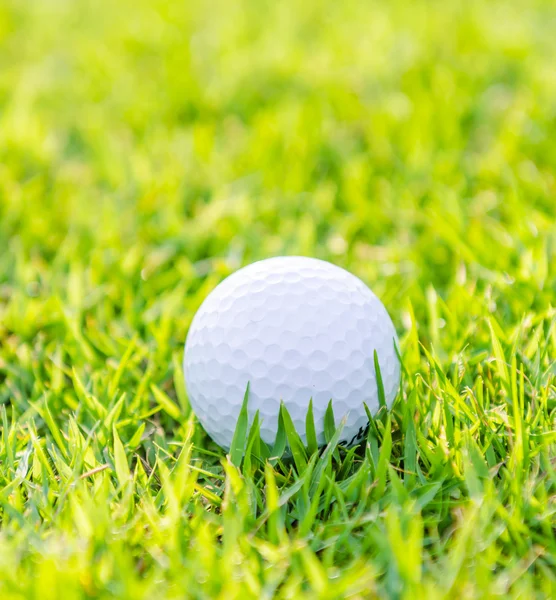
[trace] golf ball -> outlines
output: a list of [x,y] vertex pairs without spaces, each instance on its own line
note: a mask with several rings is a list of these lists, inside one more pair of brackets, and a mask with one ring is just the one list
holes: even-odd
[[274,444],[277,431],[280,402],[284,402],[302,439],[306,443],[306,415],[311,398],[318,444],[324,444],[324,415],[331,400],[337,425],[347,415],[341,441],[346,445],[353,445],[365,437],[368,423],[364,402],[373,414],[380,407],[374,356],[376,350],[387,406],[393,403],[399,386],[400,366],[396,348],[397,339],[393,324],[383,304],[362,281],[342,268],[321,260],[303,257],[277,257],[254,263],[230,275],[208,295],[193,319],[185,345],[184,372],[190,403],[204,429],[223,448],[229,450],[246,389],[249,382],[248,411],[251,423],[257,410],[262,421],[260,431],[261,437],[270,447]]

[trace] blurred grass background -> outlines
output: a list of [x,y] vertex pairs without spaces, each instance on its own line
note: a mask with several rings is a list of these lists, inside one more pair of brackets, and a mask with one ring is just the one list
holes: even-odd
[[[285,3],[73,2],[3,2],[1,89],[2,236],[14,239],[12,251],[24,257],[109,262],[127,278],[137,279],[144,269],[148,287],[162,293],[178,284],[190,286],[197,262],[217,257],[236,264],[278,252],[316,254],[352,266],[393,297],[422,293],[429,283],[445,290],[462,262],[484,283],[497,283],[506,271],[512,279],[544,285],[550,268],[548,237],[554,223],[554,145],[556,78],[553,67],[555,18],[553,4],[540,2],[405,3]],[[518,313],[534,300],[527,293]],[[48,279],[49,271],[39,267],[41,278]]]
[[[147,493],[136,489],[128,512],[120,513],[108,469],[72,493],[83,458],[70,417],[92,443],[83,471],[114,463],[120,436],[131,465],[141,465],[135,450],[151,464],[171,464],[170,457],[192,434],[201,468],[207,439],[199,429],[187,434],[188,406],[180,371],[181,350],[194,310],[217,281],[246,262],[278,254],[305,254],[330,260],[360,275],[386,304],[400,333],[410,380],[402,398],[433,370],[418,342],[431,349],[461,395],[492,371],[492,401],[508,395],[502,357],[515,357],[536,372],[526,397],[545,397],[543,419],[532,420],[534,456],[549,452],[553,423],[554,297],[556,289],[556,8],[552,1],[447,1],[241,2],[5,0],[0,5],[0,401],[5,407],[2,464],[0,587],[3,597],[54,597],[63,588],[69,597],[149,594],[165,578],[160,596],[176,597],[192,583],[180,569],[194,559],[181,547],[192,539],[220,539],[222,523],[186,534],[171,550],[140,539],[146,530],[127,524]],[[441,537],[449,525],[443,508],[437,548],[423,550],[426,578],[415,581],[398,569],[393,576],[375,555],[386,551],[378,544],[360,551],[343,549],[332,561],[344,564],[345,588],[369,595],[377,576],[384,594],[432,594],[440,577],[433,565],[444,552],[452,566],[451,537]],[[502,545],[504,582],[484,574],[483,590],[548,595],[553,561],[526,571],[542,553],[511,538]],[[283,594],[326,596],[316,575],[335,578],[328,566],[318,567],[302,551],[299,565],[285,568]],[[478,597],[472,551],[462,559],[454,583],[437,596]],[[199,588],[199,597],[249,593],[226,578]],[[430,477],[461,479],[459,448],[445,449],[446,472]],[[550,517],[545,498],[532,513],[518,513],[526,529]],[[281,569],[289,550],[257,549],[257,559]],[[420,419],[443,419],[423,400]],[[235,551],[225,548],[210,566],[227,564]],[[75,525],[89,510],[102,525]],[[171,520],[172,527],[184,528],[184,513]],[[433,447],[443,438],[442,425],[430,439]],[[146,552],[153,562],[127,563]],[[463,508],[448,489],[445,501]],[[246,579],[255,574],[244,555]],[[109,535],[111,518],[120,525]]]

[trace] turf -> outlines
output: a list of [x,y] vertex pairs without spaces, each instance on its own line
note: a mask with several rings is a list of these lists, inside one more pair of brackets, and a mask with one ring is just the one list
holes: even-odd
[[[548,598],[556,594],[555,502],[556,295],[556,7],[548,0],[433,2],[281,1],[195,2],[4,0],[0,5],[0,591],[1,599],[164,598]],[[217,282],[243,264],[277,254],[305,254],[330,260],[361,276],[385,303],[399,331],[404,368],[401,390],[393,409],[374,416],[367,443],[353,452],[335,447],[334,424],[326,423],[331,444],[322,456],[293,442],[294,460],[268,459],[253,428],[246,455],[236,446],[229,459],[208,439],[190,411],[181,369],[183,343],[195,310]]]

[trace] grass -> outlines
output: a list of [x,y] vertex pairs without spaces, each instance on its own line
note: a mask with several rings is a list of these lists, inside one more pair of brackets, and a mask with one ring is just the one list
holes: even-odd
[[[0,4],[0,590],[1,599],[148,598],[531,598],[554,597],[556,586],[555,496],[556,318],[556,80],[554,70],[556,9],[549,0],[470,2],[194,2],[7,0]],[[294,461],[267,460],[254,430],[244,459],[236,449],[231,461],[206,436],[190,412],[181,369],[182,346],[194,312],[211,288],[242,264],[276,254],[305,254],[331,260],[362,277],[389,308],[400,336],[404,368],[402,390],[391,412],[383,410],[373,420],[366,445],[354,451],[338,450],[329,422],[331,444],[322,456],[298,447]]]

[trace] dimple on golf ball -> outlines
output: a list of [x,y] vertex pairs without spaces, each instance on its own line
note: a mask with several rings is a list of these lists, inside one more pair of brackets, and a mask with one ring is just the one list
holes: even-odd
[[380,406],[374,355],[378,356],[386,403],[389,407],[394,401],[399,386],[400,366],[396,348],[397,339],[393,324],[383,304],[361,280],[345,270],[328,262],[306,257],[278,257],[257,262],[241,269],[224,280],[207,297],[193,319],[185,345],[184,372],[190,403],[204,429],[222,448],[229,449],[248,383],[249,387],[248,408],[250,424],[257,410],[262,421],[260,429],[261,438],[271,447],[275,442],[281,400],[287,408],[297,431],[306,444],[306,416],[311,398],[318,444],[324,444],[324,415],[331,400],[337,426],[347,414],[341,441],[348,445],[355,444],[364,437],[368,424],[364,403],[374,414]]

